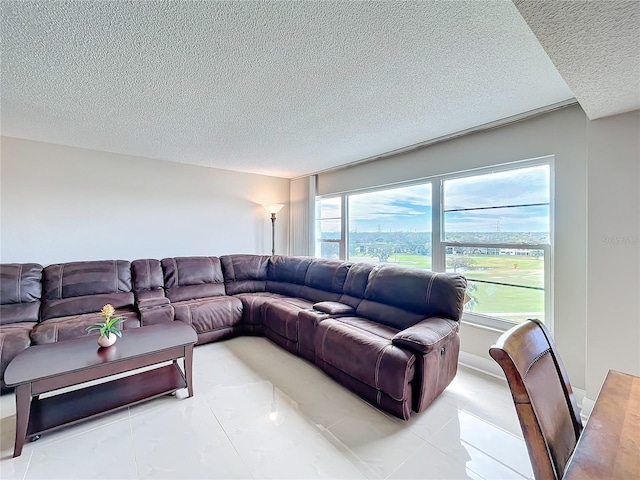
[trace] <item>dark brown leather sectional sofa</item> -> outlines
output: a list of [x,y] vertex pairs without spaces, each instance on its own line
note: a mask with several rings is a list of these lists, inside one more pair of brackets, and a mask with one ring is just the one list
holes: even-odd
[[283,348],[312,362],[336,380],[377,407],[403,419],[408,419],[412,411],[421,412],[442,392],[456,374],[459,349],[458,331],[466,286],[465,278],[456,274],[435,273],[389,265],[377,265],[301,257],[245,255],[227,255],[220,257],[187,257],[156,260],[73,262],[42,267],[36,264],[1,264],[0,348],[2,388],[7,389],[2,376],[10,360],[30,345],[62,341],[86,335],[85,326],[100,319],[99,311],[105,303],[113,303],[117,313],[126,316],[123,330],[175,320],[190,324],[197,331],[199,345],[241,335],[264,335]]

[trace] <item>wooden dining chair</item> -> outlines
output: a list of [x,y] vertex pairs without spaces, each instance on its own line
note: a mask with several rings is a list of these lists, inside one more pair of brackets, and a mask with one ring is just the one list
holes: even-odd
[[505,332],[489,350],[490,355],[503,369],[510,388],[536,480],[561,479],[568,461],[582,432],[582,423],[568,376],[548,330],[539,320],[533,319],[518,325]]

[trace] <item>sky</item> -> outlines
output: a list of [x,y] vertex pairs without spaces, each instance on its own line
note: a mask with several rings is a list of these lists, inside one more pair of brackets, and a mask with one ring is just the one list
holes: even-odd
[[[445,230],[451,232],[549,232],[549,206],[514,206],[530,204],[549,203],[549,165],[532,167],[448,180],[444,181]],[[353,232],[431,231],[431,184],[424,184],[359,194],[349,194],[349,230]],[[321,218],[340,217],[340,198],[322,200]],[[331,221],[325,220],[322,225],[322,231],[339,231],[339,219]],[[467,211],[450,211],[463,208],[494,207],[507,206],[509,208],[496,208]]]

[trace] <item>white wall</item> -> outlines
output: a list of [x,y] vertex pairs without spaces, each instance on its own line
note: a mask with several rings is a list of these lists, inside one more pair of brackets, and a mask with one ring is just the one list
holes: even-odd
[[595,398],[609,368],[640,376],[640,110],[594,121],[588,123],[588,235],[587,370],[587,398]]
[[[5,262],[37,262],[45,265],[58,262],[103,259],[163,258],[173,256],[208,255],[216,256],[232,253],[271,254],[271,217],[260,205],[266,203],[289,203],[289,179],[248,174],[16,139],[1,137],[1,174],[0,261]],[[287,253],[288,237],[288,207],[278,214],[276,225],[276,253]]]
[[[581,389],[585,388],[586,324],[586,270],[587,206],[586,117],[581,108],[576,105],[510,125],[464,136],[404,154],[318,175],[318,195],[333,193],[403,181],[549,155],[555,155],[555,221],[553,287],[555,301],[553,307],[553,329],[555,339],[574,386]],[[500,334],[464,324],[461,330],[461,347],[463,351],[488,359],[488,349]]]

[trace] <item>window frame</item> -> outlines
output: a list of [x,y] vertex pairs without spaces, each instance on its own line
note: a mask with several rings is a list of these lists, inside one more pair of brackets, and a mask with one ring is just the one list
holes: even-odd
[[[316,238],[314,240],[314,256],[316,257],[322,250],[321,244],[326,243],[337,243],[339,247],[339,259],[344,259],[345,257],[346,238],[348,238],[348,232],[346,232],[345,226],[347,215],[346,194],[331,194],[333,195],[317,196],[315,198],[316,205],[315,206],[316,218],[314,218],[314,234]],[[318,238],[317,235],[323,233],[319,227],[319,222],[329,219],[317,218],[318,207],[318,200],[329,200],[335,198],[340,198],[340,226],[341,230],[339,239],[326,239]],[[320,246],[318,252],[318,244]]]
[[[544,323],[549,329],[553,329],[553,263],[555,238],[554,234],[555,216],[555,158],[553,154],[541,157],[505,163],[416,179],[363,189],[359,189],[340,193],[316,196],[316,205],[319,200],[339,197],[341,201],[341,235],[339,240],[321,240],[315,239],[316,243],[321,242],[339,243],[340,259],[348,261],[349,220],[348,213],[348,197],[353,194],[369,193],[422,184],[431,184],[431,207],[432,211],[431,226],[431,272],[446,272],[446,247],[472,247],[529,250],[542,250],[544,254]],[[496,244],[465,242],[466,243],[445,241],[444,236],[444,181],[533,167],[542,165],[549,165],[549,244],[522,244],[500,243]],[[518,322],[472,312],[464,312],[461,321],[468,324],[502,332],[518,324]]]

